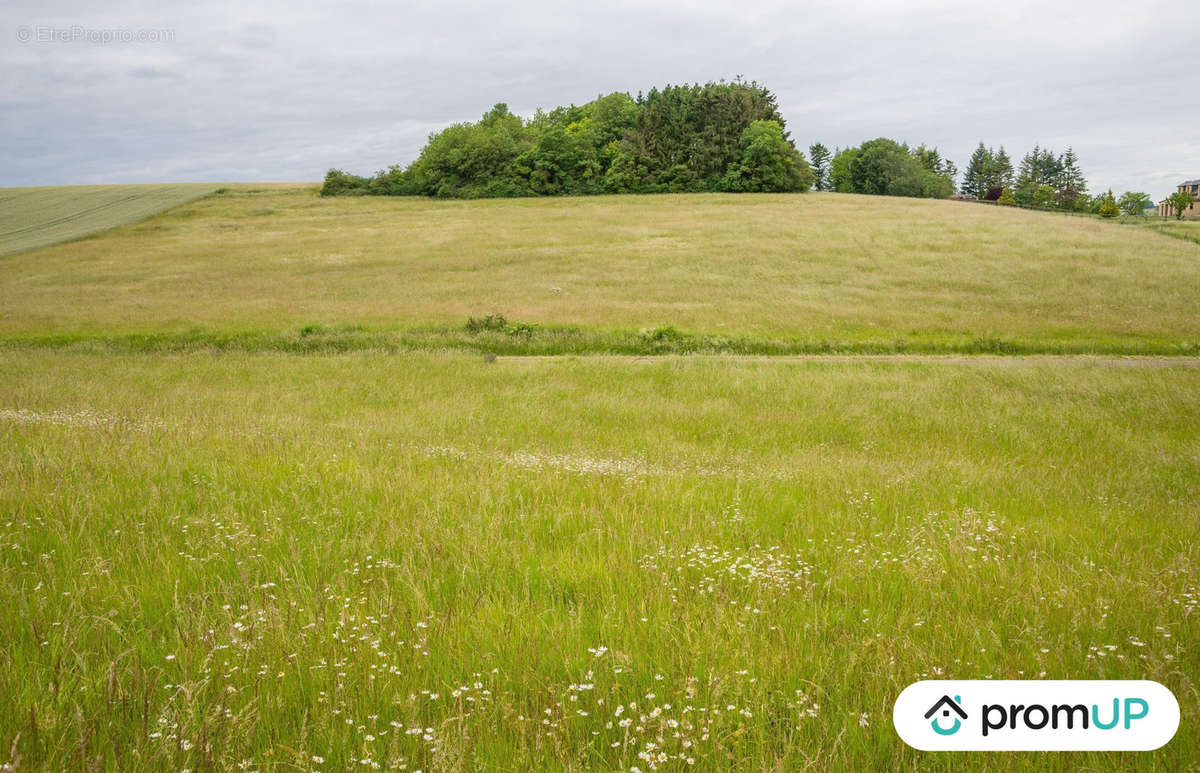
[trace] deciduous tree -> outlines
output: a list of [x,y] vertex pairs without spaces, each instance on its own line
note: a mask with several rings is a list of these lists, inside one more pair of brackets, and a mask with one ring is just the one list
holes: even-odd
[[1185,211],[1191,204],[1194,200],[1191,194],[1186,192],[1181,191],[1172,194],[1167,197],[1167,202],[1174,210],[1177,219],[1182,219]]
[[1142,192],[1125,192],[1118,201],[1118,205],[1124,214],[1132,216],[1140,216],[1144,215],[1146,207],[1152,202],[1150,196]]

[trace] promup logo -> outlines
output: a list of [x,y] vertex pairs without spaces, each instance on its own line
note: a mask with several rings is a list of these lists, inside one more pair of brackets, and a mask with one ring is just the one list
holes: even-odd
[[927,751],[1019,751],[1104,750],[1152,750],[1167,744],[1178,729],[1180,714],[1177,700],[1165,686],[1151,681],[922,681],[909,686],[898,696],[892,716],[897,732],[908,745]]
[[934,718],[931,723],[932,729],[940,735],[947,736],[957,733],[962,725],[962,721],[968,718],[967,714],[961,707],[961,696],[955,695],[952,700],[948,695],[943,695],[941,699],[930,708],[924,715],[925,719],[929,719],[940,711],[942,717],[949,717],[952,710],[958,715],[949,728],[944,728],[939,725],[939,718]]

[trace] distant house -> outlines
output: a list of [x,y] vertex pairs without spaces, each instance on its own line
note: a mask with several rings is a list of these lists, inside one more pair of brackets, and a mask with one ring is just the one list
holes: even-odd
[[[1177,192],[1183,192],[1190,193],[1193,198],[1193,202],[1183,212],[1184,216],[1196,216],[1200,215],[1200,179],[1186,181],[1178,186]],[[1159,202],[1158,209],[1158,214],[1163,217],[1174,217],[1176,214],[1175,210],[1165,199]]]

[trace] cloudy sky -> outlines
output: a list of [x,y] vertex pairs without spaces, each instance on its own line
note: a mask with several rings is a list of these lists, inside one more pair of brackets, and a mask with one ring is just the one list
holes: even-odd
[[[0,45],[0,185],[182,181],[318,180],[331,165],[363,174],[414,158],[430,132],[453,121],[473,120],[501,100],[517,113],[665,84],[745,76],[773,89],[797,145],[843,146],[879,136],[937,145],[963,168],[975,144],[1005,145],[1015,160],[1033,145],[1076,149],[1092,188],[1135,189],[1160,199],[1181,179],[1200,177],[1200,2],[1072,2],[1009,0],[997,3],[927,0],[900,3],[835,0],[528,2],[314,2],[310,0],[89,2],[5,0]],[[104,40],[112,29],[144,39]]]

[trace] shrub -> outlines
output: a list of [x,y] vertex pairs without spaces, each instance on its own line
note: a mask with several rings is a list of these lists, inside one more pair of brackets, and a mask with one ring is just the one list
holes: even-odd
[[523,322],[509,323],[502,314],[490,314],[482,317],[469,317],[463,328],[472,335],[483,333],[503,333],[512,337],[531,338],[538,329],[538,324]]
[[1103,198],[1098,209],[1098,213],[1101,217],[1110,218],[1117,216],[1120,211],[1115,198],[1110,188]]
[[1056,194],[1054,189],[1045,183],[1036,187],[1033,192],[1033,206],[1040,208],[1049,208],[1055,200]]
[[483,317],[469,317],[467,322],[464,327],[467,332],[473,334],[477,334],[483,332],[498,332],[505,331],[508,327],[507,321],[503,315],[499,314],[490,314]]
[[332,168],[327,172],[319,195],[325,196],[348,195],[365,195],[368,191],[369,180],[364,177],[354,176],[336,168]]
[[522,322],[518,322],[507,326],[505,329],[506,334],[513,337],[531,338],[538,328],[537,324]]
[[679,351],[686,341],[686,336],[671,325],[658,327],[652,330],[648,329],[639,330],[638,337],[642,343],[655,351]]

